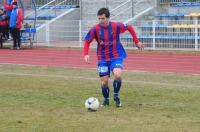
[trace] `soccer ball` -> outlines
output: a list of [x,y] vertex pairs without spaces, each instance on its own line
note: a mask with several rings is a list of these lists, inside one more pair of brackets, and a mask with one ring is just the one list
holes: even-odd
[[97,98],[93,97],[88,98],[85,102],[85,108],[89,110],[87,111],[97,111],[99,107],[99,103],[100,104]]

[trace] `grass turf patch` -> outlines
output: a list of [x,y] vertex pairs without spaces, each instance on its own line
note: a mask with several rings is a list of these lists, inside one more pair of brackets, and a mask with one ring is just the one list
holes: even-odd
[[147,132],[191,131],[196,132],[200,130],[200,75],[178,74],[157,73],[145,72],[137,72],[123,71],[123,85],[120,93],[123,105],[123,108],[115,108],[114,102],[112,96],[113,90],[112,85],[112,81],[110,81],[111,97],[111,105],[107,108],[101,108],[96,112],[88,112],[84,107],[84,103],[87,98],[91,96],[95,96],[101,101],[102,99],[99,79],[96,70],[43,67],[22,66],[10,65],[0,65],[0,127],[0,131],[5,132],[56,132],[67,132],[65,131],[76,132],[92,131],[101,132],[106,131],[113,132],[124,131],[129,132],[138,131]]

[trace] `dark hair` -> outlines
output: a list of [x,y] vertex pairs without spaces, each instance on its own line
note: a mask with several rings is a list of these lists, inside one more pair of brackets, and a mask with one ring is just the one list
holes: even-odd
[[17,2],[13,2],[12,4],[17,6],[19,4]]
[[110,13],[108,8],[100,8],[97,14],[99,16],[105,14],[105,15],[108,19],[110,17]]

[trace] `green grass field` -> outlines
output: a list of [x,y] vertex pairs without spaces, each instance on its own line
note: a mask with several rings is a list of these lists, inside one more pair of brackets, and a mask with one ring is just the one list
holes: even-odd
[[[200,132],[200,75],[179,74],[165,73],[140,72],[128,71],[124,71],[123,76],[123,86],[121,90],[122,108],[116,108],[111,96],[111,106],[106,108],[101,108],[96,112],[87,112],[84,106],[84,103],[87,98],[91,96],[95,96],[100,100],[102,100],[101,92],[99,80],[96,70],[75,69],[63,68],[36,67],[30,66],[4,65],[0,65],[0,132]],[[110,83],[111,93],[113,93],[112,83]]]

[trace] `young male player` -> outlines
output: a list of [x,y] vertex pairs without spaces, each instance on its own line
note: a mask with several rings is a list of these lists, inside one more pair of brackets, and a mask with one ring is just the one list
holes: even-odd
[[119,93],[122,83],[122,77],[123,59],[126,58],[126,53],[120,41],[120,33],[123,33],[128,30],[131,34],[135,43],[138,48],[139,49],[143,49],[143,47],[140,43],[132,26],[131,25],[127,25],[119,22],[111,22],[109,21],[110,15],[110,11],[106,8],[102,8],[98,11],[97,15],[99,22],[100,23],[96,25],[90,29],[85,38],[84,49],[84,59],[86,63],[89,63],[89,55],[88,55],[90,43],[95,39],[97,43],[97,49],[98,67],[99,75],[101,79],[101,84],[102,92],[104,99],[102,106],[108,106],[109,104],[109,94],[108,79],[110,75],[110,71],[112,71],[114,78],[113,86],[114,88],[114,100],[116,104],[116,107],[121,107],[122,105],[119,97]]

